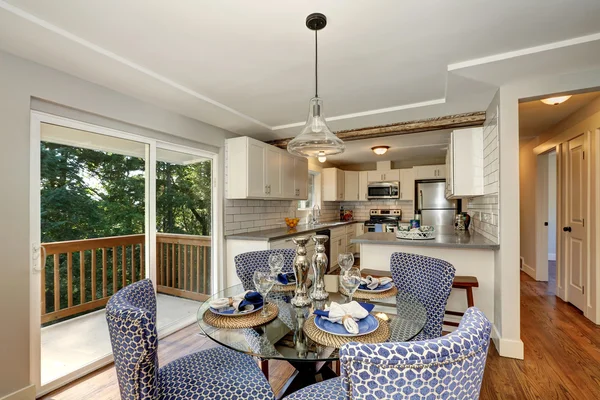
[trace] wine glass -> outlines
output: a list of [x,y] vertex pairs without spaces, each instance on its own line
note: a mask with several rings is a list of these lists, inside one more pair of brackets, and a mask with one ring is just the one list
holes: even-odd
[[340,253],[338,256],[338,263],[344,273],[354,266],[354,258],[353,253],[347,252],[349,253]]
[[352,302],[352,297],[355,292],[358,288],[361,282],[361,274],[359,268],[353,267],[343,273],[339,276],[339,280],[340,284],[345,290],[348,294],[348,298],[349,298],[348,302]]
[[282,253],[273,253],[269,255],[268,263],[270,268],[270,269],[273,273],[276,276],[280,274],[283,268],[284,262],[284,257]]
[[275,282],[275,275],[269,270],[255,270],[253,276],[253,281],[255,285],[256,289],[261,295],[263,299],[263,307],[261,313],[261,317],[267,317],[271,314],[267,310],[267,296],[269,292],[272,288]]

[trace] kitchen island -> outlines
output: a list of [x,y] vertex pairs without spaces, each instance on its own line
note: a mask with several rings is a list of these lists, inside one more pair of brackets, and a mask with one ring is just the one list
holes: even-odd
[[[457,233],[452,230],[446,230],[436,234],[435,239],[423,240],[409,240],[397,239],[394,233],[380,233],[370,232],[356,237],[350,242],[360,246],[360,261],[361,269],[367,269],[390,272],[390,258],[393,253],[400,252],[418,254],[441,259],[451,263],[456,269],[456,276],[474,276],[478,279],[479,287],[474,289],[474,295],[475,305],[481,309],[492,322],[494,315],[494,276],[495,252],[499,249],[499,245],[476,233],[463,232]],[[453,289],[449,299],[447,309],[457,311],[464,311],[467,307],[466,297],[464,290]],[[444,319],[458,321],[450,317]]]

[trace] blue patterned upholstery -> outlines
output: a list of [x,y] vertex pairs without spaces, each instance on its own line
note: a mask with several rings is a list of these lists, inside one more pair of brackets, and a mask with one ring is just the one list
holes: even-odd
[[290,400],[351,399],[371,400],[380,399],[460,399],[478,400],[484,372],[491,331],[491,324],[479,309],[472,307],[466,311],[459,327],[455,332],[440,338],[430,340],[413,342],[370,344],[350,343],[340,348],[341,378],[313,385],[292,394],[286,398]]
[[[427,310],[427,321],[422,331],[414,340],[422,340],[438,338],[442,335],[443,318],[447,301],[451,291],[456,269],[448,262],[435,258],[414,254],[397,252],[391,255],[390,268],[393,280],[399,291],[411,294],[421,301]],[[392,336],[391,341],[395,341]]]
[[251,356],[223,348],[214,348],[183,357],[159,369],[157,356],[158,342],[156,323],[156,299],[151,281],[143,280],[124,287],[111,297],[106,308],[106,315],[122,400],[136,400],[223,399],[275,399],[268,382]]
[[253,280],[254,271],[260,267],[269,268],[268,260],[270,255],[274,253],[281,253],[284,257],[284,265],[282,269],[282,273],[293,272],[293,263],[295,256],[296,249],[277,249],[275,250],[267,250],[248,252],[237,255],[234,259],[237,277],[241,280],[244,290],[256,290]]

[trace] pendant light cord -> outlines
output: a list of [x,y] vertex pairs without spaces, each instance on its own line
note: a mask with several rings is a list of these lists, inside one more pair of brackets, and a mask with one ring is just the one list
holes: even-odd
[[318,97],[318,41],[317,36],[318,30],[315,30],[315,97]]

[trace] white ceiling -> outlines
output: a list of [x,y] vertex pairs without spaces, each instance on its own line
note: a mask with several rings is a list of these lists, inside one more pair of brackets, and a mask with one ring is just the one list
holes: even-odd
[[519,132],[521,141],[531,139],[547,131],[572,114],[600,96],[600,92],[588,92],[590,93],[575,94],[567,101],[558,105],[547,105],[538,100],[519,103]]
[[0,49],[10,52],[231,131],[265,140],[296,135],[306,116],[308,100],[313,94],[313,70],[314,38],[303,22],[310,12],[322,12],[328,16],[328,26],[319,34],[320,64],[320,94],[325,102],[325,112],[333,130],[349,129],[459,113],[485,110],[498,85],[535,73],[588,68],[600,65],[600,27],[597,22],[600,14],[600,0],[577,0],[577,7],[565,0],[500,1],[494,0],[405,0],[304,1],[258,0],[201,1],[127,0],[0,0]]

